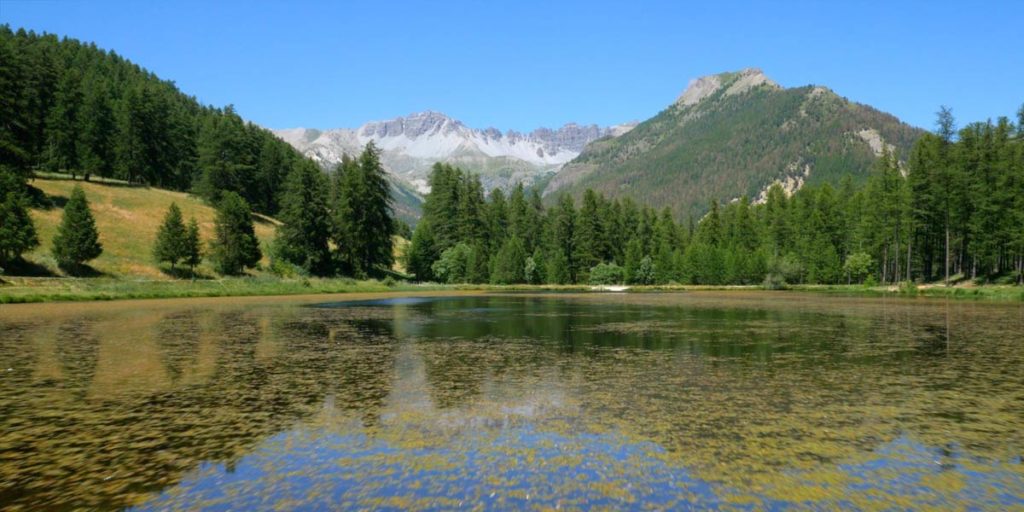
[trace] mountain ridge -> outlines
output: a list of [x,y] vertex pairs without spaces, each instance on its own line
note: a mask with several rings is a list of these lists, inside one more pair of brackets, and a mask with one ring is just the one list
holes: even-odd
[[594,141],[552,178],[544,192],[548,198],[566,192],[579,198],[587,187],[614,196],[629,196],[657,207],[670,206],[676,215],[700,215],[712,200],[727,202],[745,195],[756,200],[772,183],[781,183],[791,192],[806,184],[837,183],[847,174],[860,182],[881,150],[889,148],[905,159],[913,142],[924,132],[872,107],[853,102],[822,86],[782,87],[755,67],[692,79],[685,90],[663,110],[619,138]]
[[275,134],[326,168],[333,166],[346,154],[356,154],[371,141],[382,150],[382,161],[391,173],[413,186],[421,193],[428,192],[427,179],[430,168],[438,161],[457,165],[480,174],[486,188],[510,188],[520,182],[529,187],[577,156],[589,142],[600,138],[617,136],[627,132],[633,126],[628,123],[609,127],[568,123],[556,129],[538,128],[526,133],[513,130],[501,131],[492,127],[482,129],[472,128],[458,120],[439,112],[429,110],[382,121],[370,121],[356,128],[337,128],[325,130],[310,128],[296,128],[273,130]]

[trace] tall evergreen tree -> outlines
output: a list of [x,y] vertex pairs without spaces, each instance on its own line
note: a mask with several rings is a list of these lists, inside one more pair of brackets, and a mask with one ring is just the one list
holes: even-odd
[[283,224],[278,229],[275,245],[277,256],[315,275],[328,275],[331,270],[331,258],[328,242],[331,233],[330,213],[328,209],[328,195],[326,178],[317,166],[308,160],[303,160],[295,164],[286,181],[279,218]]
[[390,268],[394,260],[392,238],[395,233],[395,223],[391,204],[390,189],[383,166],[380,161],[380,151],[370,142],[356,162],[342,163],[336,203],[337,210],[335,226],[337,241],[346,261],[356,275],[377,275]]
[[184,260],[188,257],[188,234],[179,208],[176,203],[172,203],[161,225],[158,230],[153,251],[156,262],[168,262],[173,270],[178,262]]
[[210,256],[218,272],[227,275],[241,274],[247,268],[255,267],[263,256],[254,229],[251,211],[247,202],[236,193],[228,191],[223,193],[216,212],[214,239],[211,241]]
[[78,143],[79,115],[82,107],[81,76],[79,71],[73,68],[63,74],[57,87],[54,107],[50,110],[47,121],[47,135],[49,151],[49,166],[54,170],[67,170],[74,175],[80,166],[78,160]]
[[16,260],[25,252],[38,246],[39,242],[34,225],[28,211],[28,203],[23,191],[24,184],[20,176],[6,166],[0,164],[0,265]]
[[60,266],[66,270],[73,272],[79,271],[82,264],[99,256],[102,252],[102,246],[99,240],[99,234],[85,194],[81,187],[75,186],[67,203],[64,208],[62,219],[52,243],[52,254]]
[[494,271],[491,277],[491,282],[495,284],[513,284],[522,283],[526,281],[525,271],[526,255],[523,245],[520,239],[514,235],[505,240],[503,245],[495,257]]
[[422,219],[417,225],[406,253],[405,258],[406,271],[414,275],[418,281],[431,281],[435,279],[432,269],[433,264],[441,255],[429,220]]
[[89,74],[83,84],[85,88],[82,108],[79,124],[80,139],[77,146],[79,159],[86,182],[94,172],[102,177],[108,178],[113,176],[113,165],[115,161],[114,142],[116,131],[116,123],[113,109],[105,80],[95,74]]

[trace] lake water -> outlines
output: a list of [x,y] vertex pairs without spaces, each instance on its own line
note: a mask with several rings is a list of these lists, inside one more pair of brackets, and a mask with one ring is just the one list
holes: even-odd
[[844,298],[769,292],[696,292],[679,294],[506,295],[382,298],[337,303],[338,297],[198,300],[0,306],[0,509],[60,509],[217,510],[359,508],[485,509],[687,508],[776,509],[789,507],[825,509],[1024,508],[1024,306],[918,300]]

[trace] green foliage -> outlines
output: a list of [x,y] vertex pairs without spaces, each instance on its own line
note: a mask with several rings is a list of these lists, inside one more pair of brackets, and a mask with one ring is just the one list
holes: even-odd
[[874,264],[873,258],[868,254],[862,252],[858,252],[847,257],[843,270],[847,277],[847,281],[861,283],[869,274]]
[[[407,259],[416,275],[428,275],[445,250],[463,244],[458,282],[540,282],[566,284],[585,283],[601,262],[621,266],[630,284],[662,284],[676,281],[700,285],[759,284],[771,288],[792,284],[834,284],[856,280],[889,283],[933,277],[943,260],[950,261],[953,272],[974,273],[1002,280],[1024,282],[1024,168],[1024,144],[1020,129],[1002,118],[996,123],[970,125],[959,132],[959,141],[941,133],[920,138],[907,165],[886,147],[866,177],[847,174],[834,189],[830,183],[805,185],[790,196],[777,184],[768,189],[764,203],[754,205],[745,195],[724,205],[713,199],[701,220],[681,227],[667,208],[660,213],[626,199],[608,199],[599,192],[585,191],[579,208],[567,193],[545,210],[535,194],[528,199],[520,187],[508,195],[495,192],[485,201],[478,179],[456,168],[438,163],[431,177],[432,191],[427,197],[422,232],[418,229]],[[518,240],[513,261],[508,261],[511,239]],[[948,118],[939,123],[941,130],[950,130]]]
[[184,263],[189,266],[190,270],[194,276],[195,267],[201,263],[203,256],[199,225],[195,218],[191,218],[187,228],[185,240],[185,252]]
[[210,256],[218,273],[229,275],[237,275],[243,273],[245,269],[255,267],[263,256],[255,234],[250,207],[242,197],[233,192],[224,192],[217,208],[214,239],[211,241]]
[[82,264],[99,256],[102,252],[102,246],[99,241],[99,236],[94,219],[84,192],[80,187],[76,186],[73,190],[69,199],[64,209],[61,223],[53,240],[52,254],[60,266],[66,270],[77,271]]
[[440,255],[430,222],[426,220],[421,220],[413,233],[411,242],[407,247],[405,255],[405,265],[408,272],[415,276],[418,281],[432,281],[436,278],[431,267]]
[[589,272],[589,280],[591,285],[613,285],[625,283],[626,275],[625,269],[613,263],[608,263],[602,262],[591,268]]
[[506,240],[495,257],[494,269],[491,275],[491,282],[495,284],[516,284],[526,282],[526,254],[521,240],[517,236],[512,236]]
[[380,151],[370,142],[357,161],[345,158],[336,170],[334,201],[333,236],[344,272],[357,276],[377,275],[389,269],[393,262],[393,237],[396,225],[391,204],[390,185],[386,177],[386,173],[380,161]]
[[261,212],[277,213],[277,193],[292,162],[301,159],[300,154],[269,131],[242,120],[230,106],[223,109],[202,105],[167,81],[116,54],[79,41],[0,26],[0,160],[24,176],[34,167],[68,171],[71,175],[96,175],[182,191],[192,188],[215,204],[224,190],[238,193]]
[[527,258],[524,264],[524,278],[528,284],[542,284],[544,277],[544,270],[545,266],[542,254],[538,248],[534,253],[534,255]]
[[439,259],[432,264],[432,273],[439,281],[447,283],[463,283],[468,281],[470,260],[473,256],[474,249],[465,243],[459,243],[454,246],[444,250]]
[[328,245],[331,228],[328,206],[328,188],[326,177],[312,162],[300,161],[295,164],[286,181],[285,190],[282,196],[279,218],[283,224],[277,231],[276,246],[274,252],[276,256],[303,269],[307,273],[321,276],[328,275],[332,270],[330,251]]
[[39,245],[39,240],[33,223],[28,211],[28,201],[24,193],[25,185],[22,179],[6,166],[0,165],[0,264],[10,262],[20,258],[21,254]]
[[724,93],[740,75],[720,75],[722,85],[715,93],[694,105],[673,104],[624,135],[590,144],[582,155],[560,171],[579,177],[573,184],[550,192],[566,192],[578,198],[589,188],[615,197],[630,197],[655,207],[669,206],[676,216],[704,215],[711,200],[756,195],[775,180],[801,174],[804,166],[810,164],[813,170],[807,178],[807,185],[838,184],[843,175],[853,175],[858,183],[863,183],[875,156],[869,146],[853,135],[867,127],[872,127],[905,158],[914,142],[923,132],[871,107],[850,102],[830,91],[811,87],[776,89],[764,84],[737,96]]
[[172,203],[158,231],[153,250],[154,259],[158,262],[169,262],[172,270],[177,263],[188,259],[190,250],[187,229],[184,223],[181,212],[176,203]]
[[780,274],[770,272],[764,276],[762,283],[762,287],[767,290],[783,290],[788,288],[788,285],[786,281]]
[[650,256],[644,256],[640,262],[637,271],[633,277],[633,279],[637,284],[646,285],[656,284],[657,274],[655,264]]

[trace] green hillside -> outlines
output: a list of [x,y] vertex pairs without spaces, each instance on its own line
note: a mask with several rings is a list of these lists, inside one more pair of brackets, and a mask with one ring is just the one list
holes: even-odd
[[[703,213],[712,199],[727,201],[746,195],[754,199],[775,181],[809,184],[836,183],[847,173],[862,182],[883,144],[892,146],[904,161],[911,146],[923,131],[900,122],[897,118],[861,104],[850,102],[825,88],[810,86],[786,89],[777,86],[755,69],[734,73],[725,73],[697,80],[678,101],[623,136],[592,142],[578,158],[562,169],[544,191],[549,197],[566,191],[579,198],[587,187],[615,197],[629,197],[657,208],[668,206],[679,216]],[[875,149],[868,142],[877,134]]]
[[[90,262],[90,266],[99,273],[113,277],[131,277],[161,279],[172,279],[153,261],[152,250],[158,228],[172,201],[179,206],[185,219],[194,217],[198,220],[203,240],[209,240],[213,235],[215,210],[195,196],[180,192],[118,184],[104,184],[63,179],[36,179],[30,184],[44,193],[55,206],[48,208],[33,208],[31,212],[41,243],[36,249],[25,255],[26,260],[37,266],[36,273],[58,275],[62,274],[50,253],[53,237],[61,220],[62,210],[59,206],[66,201],[75,185],[82,187],[90,204],[90,208],[96,220],[103,252],[97,259]],[[255,231],[262,245],[266,246],[274,237],[277,220],[255,214]],[[207,262],[198,269],[201,274],[214,275]],[[265,256],[262,265],[270,263]]]

